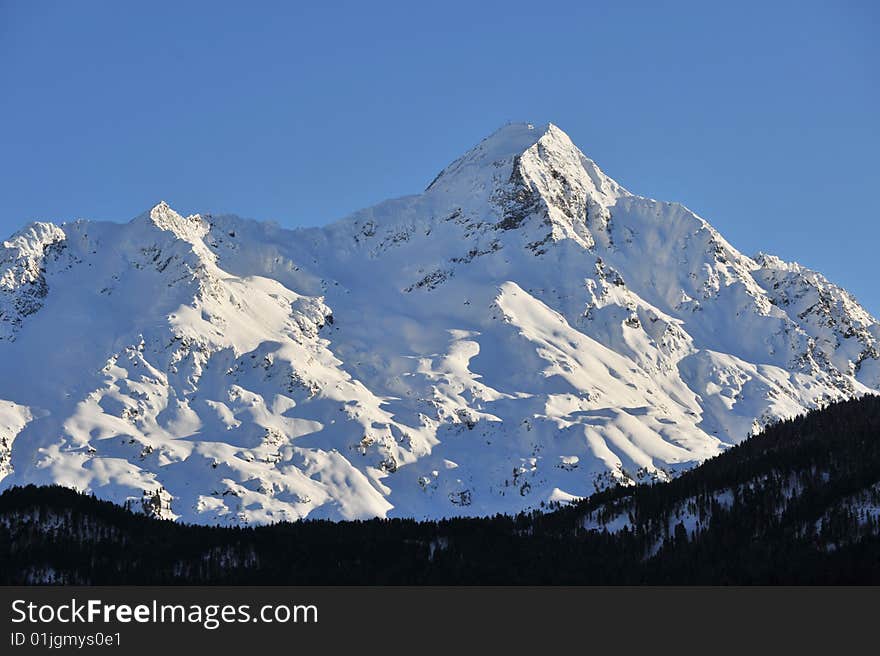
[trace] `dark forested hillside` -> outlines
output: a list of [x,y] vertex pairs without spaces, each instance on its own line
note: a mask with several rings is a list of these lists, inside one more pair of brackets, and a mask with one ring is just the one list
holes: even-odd
[[0,495],[0,583],[9,584],[42,582],[104,584],[230,583],[238,584],[628,584],[880,583],[880,397],[839,403],[775,426],[669,483],[607,490],[575,505],[544,514],[423,522],[396,519],[338,523],[311,521],[254,528],[218,528],[183,525],[156,520],[63,488],[13,488]]

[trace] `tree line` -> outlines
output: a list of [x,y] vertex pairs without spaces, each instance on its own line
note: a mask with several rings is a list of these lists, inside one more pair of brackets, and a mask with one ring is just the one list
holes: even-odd
[[[880,398],[870,396],[835,404],[767,427],[763,432],[667,483],[610,488],[578,503],[551,512],[431,521],[388,519],[342,522],[310,520],[259,527],[208,527],[161,521],[62,487],[16,487],[0,493],[0,583],[119,584],[381,584],[880,584]],[[621,528],[612,532],[602,527],[616,517]]]

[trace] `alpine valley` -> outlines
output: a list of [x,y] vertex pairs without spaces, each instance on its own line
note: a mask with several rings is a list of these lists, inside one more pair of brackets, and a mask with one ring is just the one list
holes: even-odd
[[850,294],[813,271],[770,255],[744,256],[686,206],[635,196],[607,176],[554,125],[511,124],[502,128],[443,170],[422,194],[383,202],[325,227],[290,230],[233,216],[179,214],[163,202],[129,222],[31,223],[0,247],[0,487],[59,484],[160,517],[201,524],[262,524],[301,519],[480,516],[557,507],[617,484],[666,481],[741,442],[770,424],[836,402],[880,391],[880,325]]

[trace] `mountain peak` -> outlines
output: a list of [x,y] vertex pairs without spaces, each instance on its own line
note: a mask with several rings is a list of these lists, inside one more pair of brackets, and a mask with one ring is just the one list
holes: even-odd
[[545,123],[541,125],[524,122],[511,122],[498,129],[480,142],[460,159],[478,160],[492,162],[523,155],[527,151],[540,142],[555,141],[577,150],[576,146],[565,132],[553,123]]
[[621,186],[604,174],[594,162],[583,154],[566,133],[552,122],[540,126],[530,123],[509,123],[494,132],[439,173],[425,191],[434,194],[451,194],[459,196],[482,196],[484,192],[510,182],[515,178],[530,178],[534,186],[540,188],[547,186],[549,179],[568,180],[569,185],[583,188],[602,205],[612,204],[617,197],[629,194]]
[[609,241],[610,208],[621,198],[632,195],[601,171],[597,165],[583,154],[564,131],[553,124],[509,123],[494,132],[442,170],[422,194],[386,201],[348,216],[336,224],[355,231],[355,240],[376,236],[376,244],[394,244],[417,223],[426,222],[425,230],[434,230],[427,223],[461,217],[454,224],[463,226],[462,237],[471,241],[482,235],[493,241],[498,230],[520,229],[515,234],[536,245],[571,238],[587,248]]
[[161,230],[170,232],[178,238],[192,243],[199,240],[207,234],[209,227],[199,214],[195,214],[184,217],[171,208],[163,199],[147,213],[137,219],[145,219]]
[[532,123],[520,122],[512,122],[501,127],[484,139],[468,153],[465,157],[472,154],[476,157],[480,157],[493,161],[521,154],[540,140],[553,128],[557,129],[549,123],[538,126]]
[[498,167],[507,162],[511,162],[543,138],[553,126],[549,123],[537,128],[534,124],[521,122],[506,124],[491,134],[440,172],[426,190],[436,190],[448,187],[448,183],[458,178],[472,176],[476,170],[494,166]]

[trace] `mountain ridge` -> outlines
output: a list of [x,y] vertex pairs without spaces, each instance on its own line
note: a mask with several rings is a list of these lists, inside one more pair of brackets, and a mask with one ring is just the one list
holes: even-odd
[[33,482],[66,484],[121,503],[160,497],[159,515],[206,523],[263,523],[304,517],[435,516],[513,512],[568,502],[612,483],[667,479],[740,441],[774,420],[880,389],[880,324],[846,292],[816,273],[769,256],[746,257],[686,206],[637,197],[609,178],[555,126],[506,125],[442,171],[424,193],[386,201],[321,228],[285,229],[228,215],[179,215],[163,202],[128,223],[31,224],[4,243],[0,255],[0,368],[17,376],[0,385],[0,487]]

